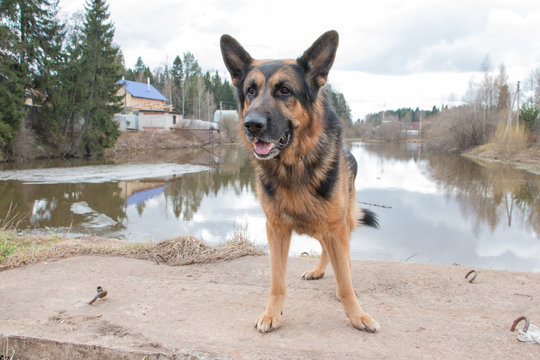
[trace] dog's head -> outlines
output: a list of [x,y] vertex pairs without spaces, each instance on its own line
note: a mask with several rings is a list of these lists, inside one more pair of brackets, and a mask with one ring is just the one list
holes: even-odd
[[333,63],[338,44],[338,34],[334,30],[325,33],[318,39],[297,60],[254,60],[246,50],[230,35],[221,36],[221,50],[225,64],[231,75],[232,81],[237,88],[241,111],[241,130],[258,160],[265,160],[274,158],[291,146],[297,140],[294,133],[309,128],[313,112],[320,88],[326,83],[329,71]]

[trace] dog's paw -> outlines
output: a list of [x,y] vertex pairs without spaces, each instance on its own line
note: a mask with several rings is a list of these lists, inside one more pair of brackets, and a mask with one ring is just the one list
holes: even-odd
[[263,333],[267,333],[277,329],[280,325],[281,315],[274,315],[268,314],[265,312],[258,317],[255,326],[259,332]]
[[314,270],[308,271],[302,274],[302,279],[305,280],[314,280],[321,279],[324,275],[325,273],[322,271],[315,269]]
[[356,328],[360,330],[365,330],[365,331],[374,333],[380,330],[380,326],[376,320],[371,317],[367,314],[363,314],[365,315],[354,317],[349,317],[349,320],[352,325]]

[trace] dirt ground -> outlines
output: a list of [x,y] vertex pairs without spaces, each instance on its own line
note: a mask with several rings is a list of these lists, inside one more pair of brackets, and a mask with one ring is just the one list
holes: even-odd
[[122,132],[114,147],[106,150],[106,156],[110,155],[112,156],[116,153],[153,151],[160,150],[183,149],[226,142],[225,141],[225,131],[214,131],[199,129],[179,129],[172,131],[165,132],[151,131],[134,131]]
[[[464,277],[470,269],[458,266],[442,266],[353,260],[352,269],[355,288],[363,308],[377,319],[382,327],[380,333],[372,334],[354,329],[349,323],[335,294],[335,281],[330,267],[322,280],[302,281],[300,275],[315,265],[316,258],[290,258],[288,270],[288,289],[281,329],[261,336],[254,327],[255,319],[264,308],[269,284],[268,256],[245,257],[231,261],[183,266],[158,265],[152,261],[120,257],[80,256],[53,262],[46,262],[0,272],[0,342],[15,350],[15,359],[101,359],[106,358],[139,359],[461,359],[540,359],[540,345],[520,343],[509,329],[514,319],[525,314],[533,324],[540,325],[540,274],[477,269],[479,277],[471,284]],[[98,285],[108,291],[107,296],[89,305]]]

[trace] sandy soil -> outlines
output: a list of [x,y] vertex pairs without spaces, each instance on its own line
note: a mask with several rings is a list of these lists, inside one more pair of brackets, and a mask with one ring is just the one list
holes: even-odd
[[[16,359],[67,358],[95,359],[102,358],[141,359],[145,353],[148,359],[180,358],[201,359],[412,359],[540,359],[540,345],[520,343],[509,329],[514,319],[522,315],[528,316],[533,324],[540,325],[540,274],[477,269],[479,274],[474,283],[463,278],[470,269],[458,266],[440,266],[403,263],[353,261],[352,268],[355,287],[362,306],[381,323],[382,329],[377,335],[356,330],[350,325],[335,295],[335,282],[331,268],[323,279],[316,281],[301,281],[300,275],[315,265],[316,258],[290,258],[288,270],[288,291],[281,328],[270,334],[260,335],[254,327],[254,321],[265,305],[269,282],[268,256],[247,257],[225,262],[180,266],[157,265],[152,261],[114,257],[84,256],[28,266],[0,272],[0,333],[4,340],[10,336],[10,346],[15,348]],[[106,297],[88,306],[99,284],[109,292]]]

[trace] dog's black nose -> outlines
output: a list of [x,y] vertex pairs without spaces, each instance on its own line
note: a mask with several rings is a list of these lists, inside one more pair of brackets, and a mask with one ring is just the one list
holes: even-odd
[[266,129],[267,123],[267,122],[266,118],[258,114],[250,114],[248,115],[247,115],[244,121],[244,129],[249,133],[253,135],[257,135],[262,133]]

